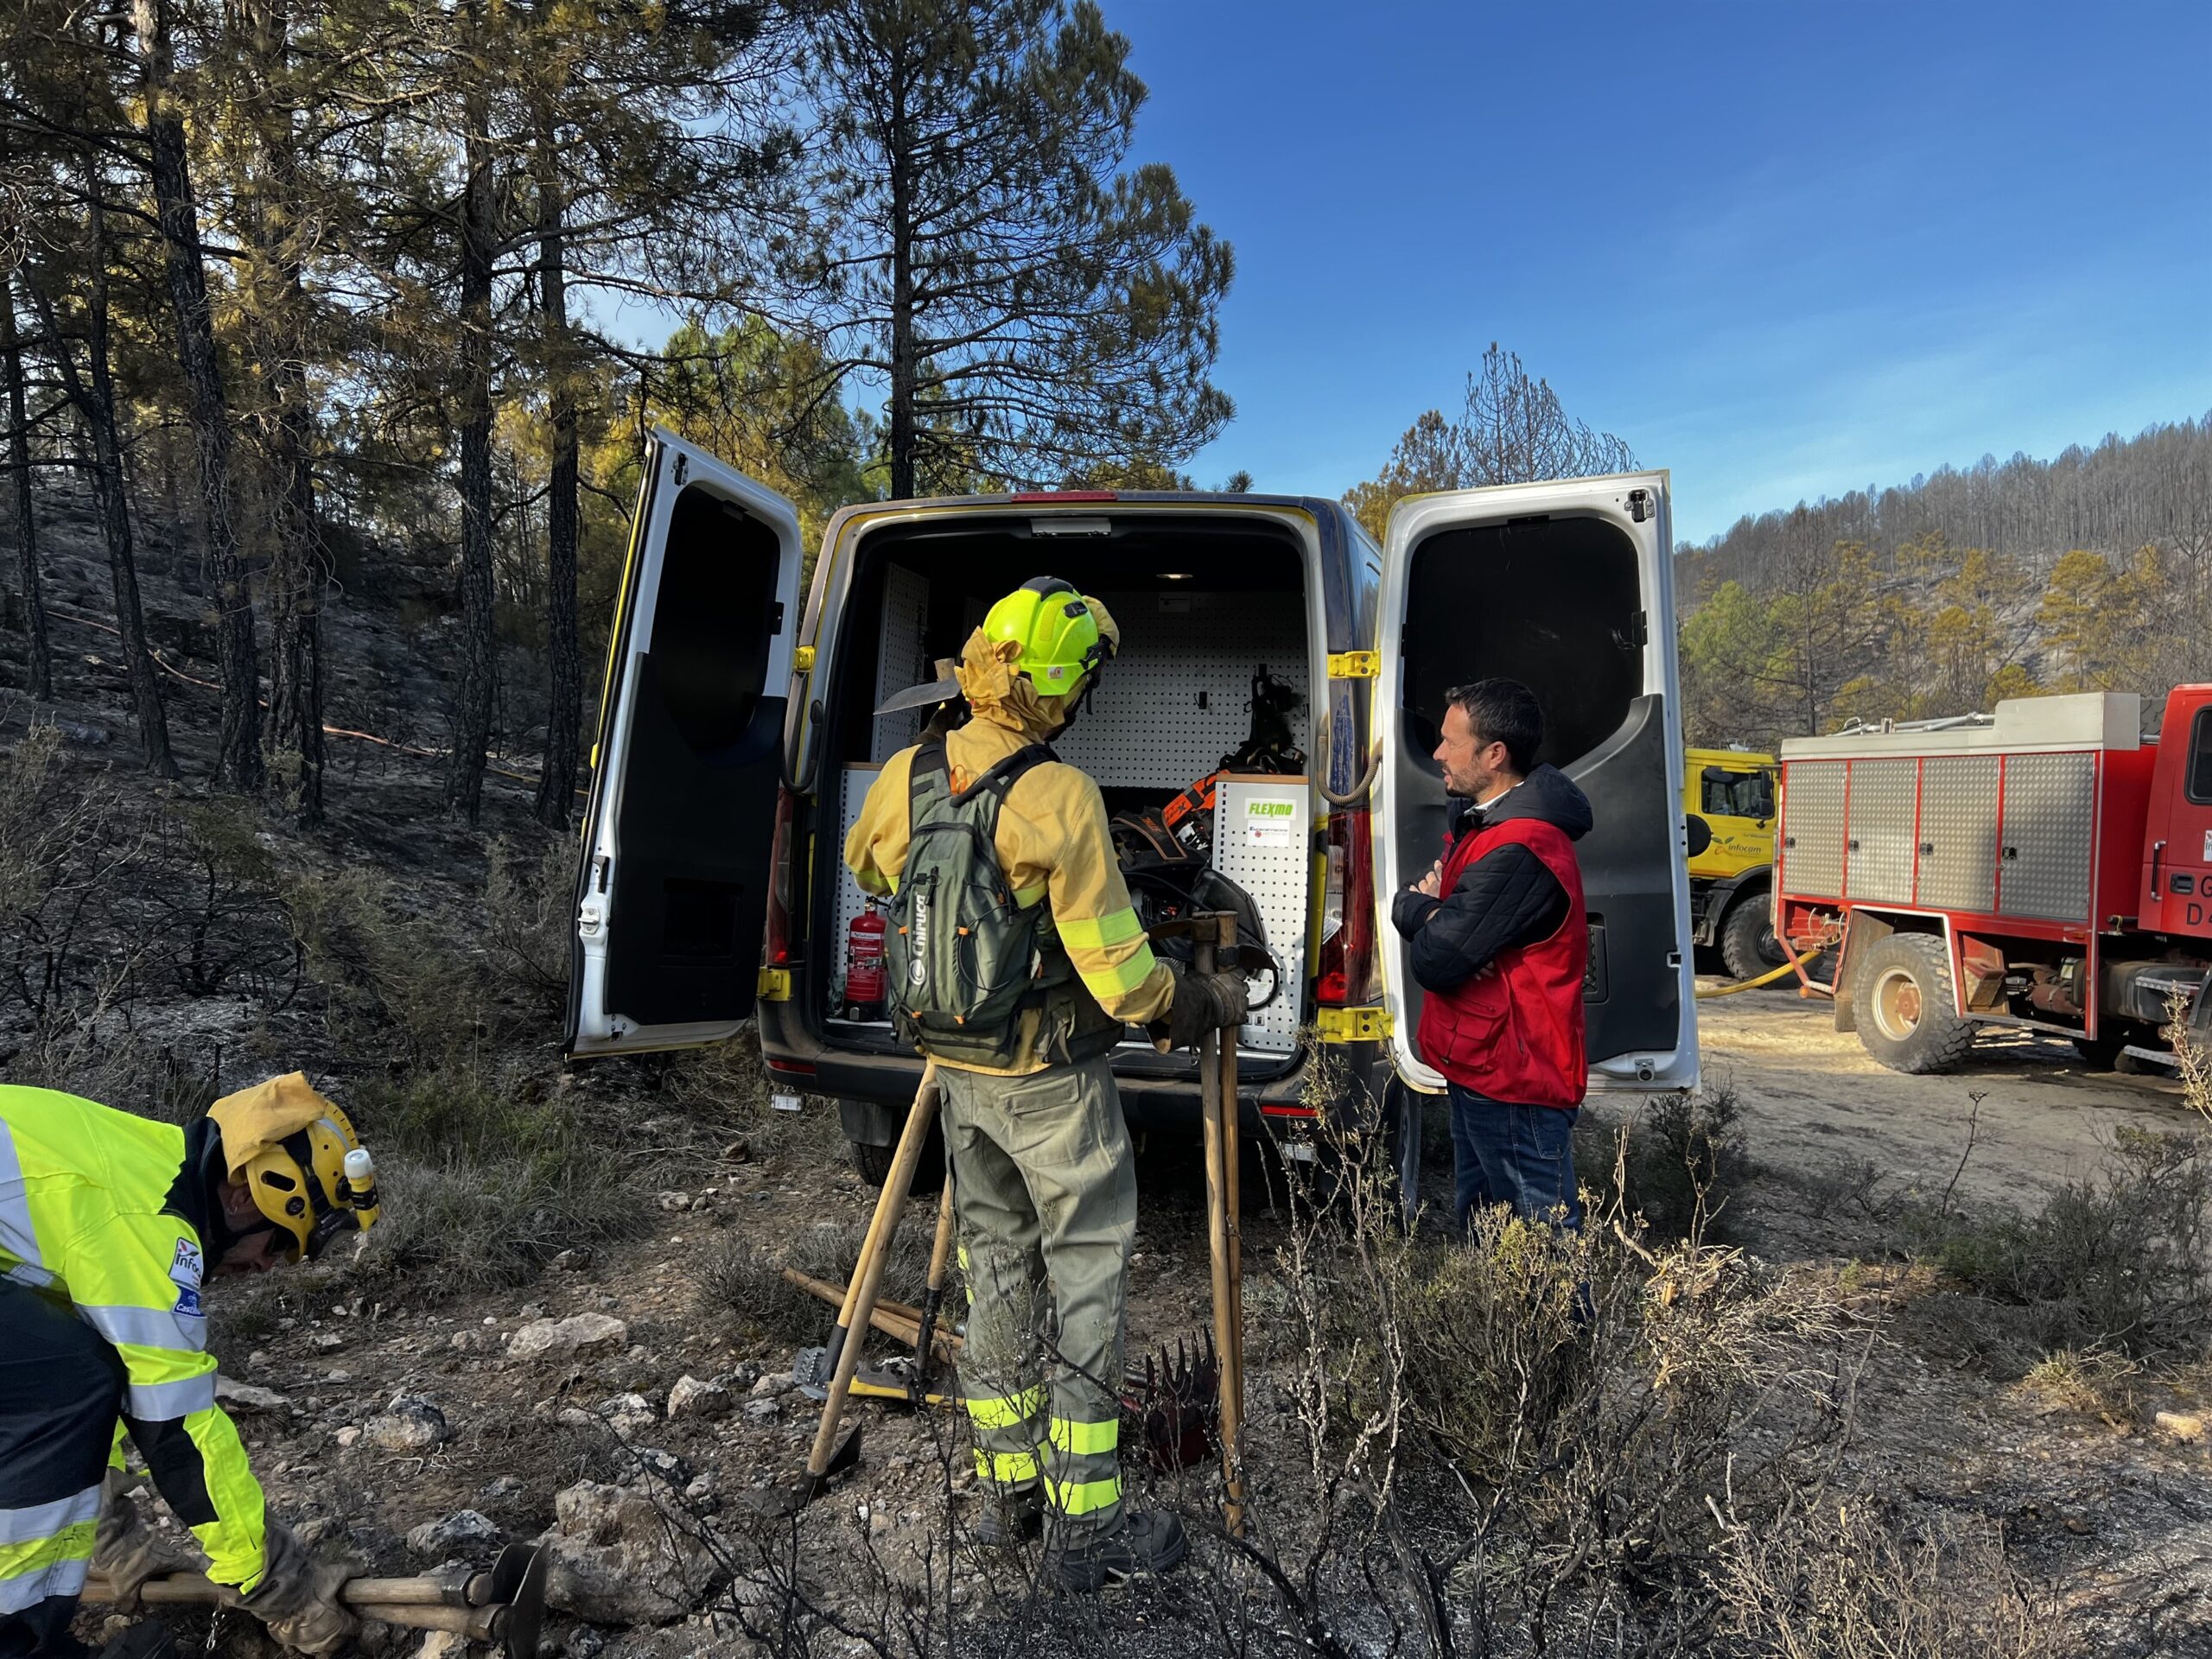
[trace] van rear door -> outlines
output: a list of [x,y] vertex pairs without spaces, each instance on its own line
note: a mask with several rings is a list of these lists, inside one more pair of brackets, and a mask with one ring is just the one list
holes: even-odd
[[1433,751],[1448,688],[1488,677],[1508,677],[1530,685],[1545,713],[1546,739],[1538,758],[1560,767],[1590,798],[1596,825],[1576,846],[1590,914],[1591,963],[1585,995],[1592,1091],[1689,1088],[1698,1081],[1667,474],[1651,473],[1485,488],[1408,498],[1395,509],[1388,529],[1378,603],[1377,723],[1382,753],[1376,786],[1378,920],[1398,1068],[1415,1088],[1440,1091],[1444,1080],[1419,1059],[1414,1042],[1423,993],[1410,974],[1408,947],[1389,921],[1395,896],[1425,874],[1442,850],[1446,800]]
[[658,428],[652,435],[610,648],[575,900],[566,1052],[575,1056],[703,1045],[727,1036],[753,1011],[768,891],[776,793],[782,777],[782,730],[791,682],[803,542],[796,511],[785,499]]

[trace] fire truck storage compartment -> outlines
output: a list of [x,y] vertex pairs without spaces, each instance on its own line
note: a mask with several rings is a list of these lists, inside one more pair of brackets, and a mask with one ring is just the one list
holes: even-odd
[[[1250,730],[1251,678],[1261,667],[1300,697],[1290,721],[1300,749],[1310,747],[1313,641],[1301,548],[1287,527],[1259,519],[1222,524],[1219,515],[1126,515],[1100,534],[1036,534],[1029,517],[997,511],[988,518],[887,527],[867,536],[841,620],[822,792],[824,826],[836,839],[818,855],[829,902],[816,919],[827,928],[825,1007],[834,1008],[844,971],[846,931],[865,901],[839,855],[881,763],[918,740],[926,711],[874,715],[886,698],[931,677],[935,660],[955,657],[994,601],[1040,574],[1058,576],[1103,602],[1121,628],[1121,646],[1094,697],[1052,747],[1099,785],[1110,810],[1162,805],[1240,748]],[[1216,846],[1217,863],[1253,893],[1287,978],[1284,994],[1244,1030],[1241,1047],[1255,1053],[1287,1056],[1296,1050],[1312,869],[1306,778],[1298,776],[1267,791],[1299,804],[1294,833]],[[868,1025],[833,1019],[830,1029],[862,1038]]]
[[[1596,517],[1550,516],[1444,530],[1412,549],[1403,630],[1395,645],[1403,653],[1398,748],[1383,763],[1399,768],[1398,799],[1412,803],[1390,827],[1399,869],[1418,875],[1441,853],[1447,803],[1433,754],[1448,690],[1483,677],[1504,677],[1529,684],[1542,709],[1546,737],[1536,758],[1564,770],[1591,798],[1595,826],[1575,847],[1590,897],[1590,965],[1585,991],[1589,1053],[1594,1061],[1642,1049],[1669,1050],[1681,1039],[1678,997],[1611,997],[1610,963],[1671,961],[1677,950],[1673,835],[1681,808],[1668,794],[1667,743],[1675,713],[1643,690],[1647,631],[1635,546],[1623,532]],[[1397,957],[1406,1018],[1418,1020],[1421,993],[1395,938],[1385,939]]]
[[1785,901],[1838,901],[2084,926],[2133,913],[2133,874],[2125,836],[2140,834],[2142,811],[2118,812],[2114,802],[2140,792],[2114,786],[2147,773],[2150,754],[2136,731],[2138,699],[2124,693],[2006,700],[1993,721],[1791,740],[1784,746],[1778,856]]

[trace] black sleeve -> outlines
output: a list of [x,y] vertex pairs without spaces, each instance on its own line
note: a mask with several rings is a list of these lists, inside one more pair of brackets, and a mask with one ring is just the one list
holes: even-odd
[[[1412,970],[1416,980],[1428,991],[1446,991],[1471,976],[1506,948],[1541,938],[1558,927],[1567,911],[1567,894],[1558,880],[1528,847],[1510,842],[1493,849],[1463,871],[1450,895],[1440,900],[1405,894],[1394,905],[1394,922],[1410,934]],[[1408,895],[1427,907],[1421,916],[1405,902]]]

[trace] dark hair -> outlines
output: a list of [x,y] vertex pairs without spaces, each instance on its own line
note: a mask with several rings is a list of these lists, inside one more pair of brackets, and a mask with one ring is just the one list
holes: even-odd
[[1529,772],[1544,737],[1543,715],[1534,694],[1523,683],[1506,678],[1486,678],[1446,690],[1446,702],[1462,709],[1480,744],[1503,742],[1513,770],[1523,775]]

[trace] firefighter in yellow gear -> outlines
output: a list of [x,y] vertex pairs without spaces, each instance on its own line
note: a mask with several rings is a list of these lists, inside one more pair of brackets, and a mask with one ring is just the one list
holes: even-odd
[[[341,1570],[315,1565],[291,1530],[268,1512],[234,1425],[215,1400],[216,1357],[207,1351],[206,1281],[313,1256],[337,1235],[372,1225],[378,1215],[373,1164],[340,1110],[295,1072],[221,1099],[182,1128],[48,1089],[0,1085],[0,1659],[82,1654],[69,1629],[93,1558],[128,1611],[147,1577],[188,1563],[168,1558],[124,1492],[122,1438],[127,1432],[162,1497],[206,1554],[207,1574],[288,1645],[318,1656],[335,1651],[355,1624],[335,1599]],[[151,1620],[110,1643],[110,1649],[151,1659],[174,1644]]]
[[[1118,1445],[1128,1264],[1136,1218],[1132,1152],[1108,1057],[1129,1025],[1145,1026],[1163,1051],[1242,1019],[1246,988],[1237,975],[1179,976],[1152,953],[1118,866],[1102,794],[1092,779],[1039,747],[1066,726],[1119,642],[1110,615],[1063,580],[1041,576],[1000,601],[967,641],[952,683],[895,700],[907,707],[964,696],[970,720],[891,757],[869,790],[844,846],[845,862],[866,893],[898,896],[911,860],[925,870],[939,847],[989,843],[982,880],[1034,917],[1032,977],[1014,1007],[908,1029],[938,1066],[963,1268],[972,1301],[961,1375],[986,1504],[976,1535],[986,1544],[1046,1534],[1047,1572],[1062,1588],[1080,1592],[1180,1561],[1187,1544],[1173,1515],[1124,1511]],[[954,918],[921,911],[913,930],[937,941],[893,939],[893,963],[906,945],[917,985],[949,949]]]

